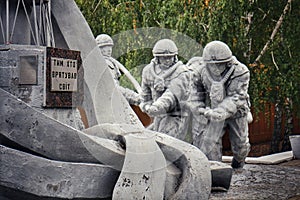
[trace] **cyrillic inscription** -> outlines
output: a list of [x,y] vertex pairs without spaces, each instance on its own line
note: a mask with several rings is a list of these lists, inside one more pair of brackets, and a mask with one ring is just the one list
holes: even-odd
[[77,91],[77,81],[78,65],[77,60],[68,59],[51,57],[51,91],[75,92]]

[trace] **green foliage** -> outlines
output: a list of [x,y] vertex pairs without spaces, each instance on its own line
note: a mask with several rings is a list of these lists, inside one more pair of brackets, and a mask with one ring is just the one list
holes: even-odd
[[[124,52],[117,59],[133,72],[136,78],[140,81],[141,66],[151,61],[151,47],[144,45],[145,41],[141,41],[145,33],[139,32],[139,28],[155,27],[173,30],[188,36],[203,46],[208,42],[214,40],[221,40],[228,44],[238,59],[249,67],[251,74],[251,81],[249,91],[253,107],[258,111],[263,109],[265,103],[286,102],[287,98],[292,101],[294,106],[300,105],[300,53],[299,49],[300,43],[300,1],[294,0],[278,32],[265,53],[259,63],[253,63],[269,39],[282,13],[287,1],[259,0],[176,0],[169,1],[157,0],[115,0],[111,1],[105,0],[75,0],[88,22],[95,36],[101,33],[106,33],[113,36],[129,30],[134,31],[135,39],[123,37],[122,41],[125,46],[119,47]],[[138,49],[126,48],[134,45],[140,45]],[[176,33],[171,35],[176,39]],[[189,51],[188,47],[183,51]],[[122,80],[122,84],[128,84]],[[179,51],[184,48],[180,46]]]
[[[295,106],[294,110],[298,110],[300,101],[299,88],[300,79],[299,38],[300,24],[298,19],[300,15],[299,9],[294,9],[300,6],[300,1],[293,1],[290,11],[287,13],[279,30],[272,42],[268,50],[263,56],[259,65],[250,68],[252,72],[251,91],[250,91],[254,101],[254,105],[258,108],[262,103],[269,102],[274,103],[279,101],[283,104],[287,102],[287,100],[291,100]],[[286,1],[278,1],[275,5],[274,1],[269,0],[267,1],[258,1],[254,4],[252,9],[255,11],[256,17],[253,18],[253,25],[250,31],[250,36],[257,41],[252,43],[252,61],[254,60],[270,37],[275,26],[282,13],[286,3]]]

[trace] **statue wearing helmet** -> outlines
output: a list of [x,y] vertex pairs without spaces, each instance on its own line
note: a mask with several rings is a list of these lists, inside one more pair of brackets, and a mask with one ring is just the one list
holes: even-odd
[[96,42],[109,68],[113,78],[118,88],[123,95],[127,100],[130,105],[139,105],[141,98],[139,94],[127,88],[120,86],[119,81],[121,74],[120,69],[125,68],[121,63],[112,57],[112,50],[114,43],[112,39],[109,35],[105,34],[101,34],[96,37]]
[[172,40],[168,39],[162,39],[157,42],[153,48],[152,52],[154,57],[171,56],[177,56],[178,54],[178,50],[176,45]]
[[149,65],[148,65],[143,69],[142,78],[142,102],[140,106],[142,110],[148,113],[149,115],[154,117],[153,122],[149,128],[149,129],[164,133],[180,139],[184,140],[186,135],[186,119],[188,115],[182,103],[189,97],[188,91],[190,80],[190,73],[186,67],[177,57],[178,51],[177,47],[173,41],[169,39],[162,39],[155,44],[152,51],[154,58]]
[[122,64],[112,57],[112,49],[114,44],[112,39],[109,35],[105,34],[101,34],[96,37],[96,42],[105,60],[109,67],[113,77],[116,82],[118,83],[121,73],[119,69],[119,66],[122,65]]
[[101,34],[96,37],[96,42],[98,46],[98,47],[109,46],[113,46],[114,44],[113,40],[112,39],[109,35],[105,34]]
[[250,145],[248,135],[248,124],[252,119],[251,117],[248,90],[250,75],[248,68],[234,57],[229,47],[224,43],[220,41],[212,41],[205,46],[203,53],[202,62],[193,73],[193,90],[190,98],[197,102],[192,110],[198,115],[206,117],[208,122],[204,130],[199,130],[201,139],[194,141],[194,145],[199,147],[205,153],[209,159],[214,160],[221,161],[222,157],[222,139],[226,127],[229,127],[229,132],[233,155],[232,167],[235,168],[243,167],[246,157],[250,150]]

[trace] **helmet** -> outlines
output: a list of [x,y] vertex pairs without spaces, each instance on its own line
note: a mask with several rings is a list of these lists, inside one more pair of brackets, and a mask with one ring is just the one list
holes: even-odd
[[154,46],[152,52],[154,57],[159,56],[174,56],[178,54],[178,50],[176,45],[172,40],[168,39],[160,39]]
[[212,41],[205,46],[203,52],[203,58],[204,62],[209,63],[224,63],[229,61],[232,60],[232,53],[229,47],[224,43],[220,41]]
[[101,34],[96,37],[96,42],[98,46],[98,47],[107,46],[113,46],[114,44],[112,39],[109,35],[105,34]]

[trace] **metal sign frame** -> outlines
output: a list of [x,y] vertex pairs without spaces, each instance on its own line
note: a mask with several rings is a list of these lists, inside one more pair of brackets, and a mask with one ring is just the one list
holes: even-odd
[[[81,57],[79,51],[70,50],[48,47],[46,49],[46,63],[44,72],[45,74],[45,86],[44,91],[45,91],[43,107],[47,107],[69,108],[80,106],[83,99],[83,70]],[[76,67],[75,72],[72,68]]]

